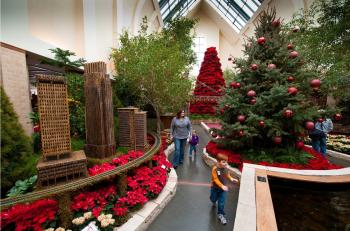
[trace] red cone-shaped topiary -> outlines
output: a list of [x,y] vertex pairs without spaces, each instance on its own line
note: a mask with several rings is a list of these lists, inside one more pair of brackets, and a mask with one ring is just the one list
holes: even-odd
[[[223,88],[225,87],[225,81],[223,77],[223,73],[221,67],[220,59],[218,57],[218,53],[215,47],[208,47],[205,53],[204,59],[201,65],[200,71],[196,81],[196,84],[194,92],[194,99],[190,105],[190,112],[197,114],[215,114],[217,103],[217,96],[222,96],[225,92]],[[203,99],[203,96],[207,96],[209,97],[204,97],[206,99]],[[212,99],[210,96],[213,96]]]

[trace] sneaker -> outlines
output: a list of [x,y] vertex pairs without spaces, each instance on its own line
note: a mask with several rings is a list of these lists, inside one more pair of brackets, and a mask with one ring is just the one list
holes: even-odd
[[220,219],[221,224],[226,225],[227,223],[227,221],[225,217],[223,216],[225,215],[219,214],[218,217],[219,221]]

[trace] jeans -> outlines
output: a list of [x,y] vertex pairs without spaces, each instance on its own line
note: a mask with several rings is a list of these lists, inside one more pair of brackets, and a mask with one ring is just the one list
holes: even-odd
[[192,154],[192,152],[193,150],[196,155],[196,145],[194,145],[190,144],[190,148],[189,153],[190,157]]
[[218,214],[220,214],[225,215],[224,208],[227,192],[219,188],[212,186],[211,188],[210,199],[214,204],[217,200],[218,202]]
[[184,157],[184,151],[187,140],[186,138],[184,139],[182,139],[174,138],[175,150],[173,158],[173,163],[172,163],[174,167],[180,165],[178,164],[182,164]]
[[315,151],[319,152],[324,156],[322,157],[326,158],[326,147],[327,137],[320,137],[316,138],[312,138],[312,146]]

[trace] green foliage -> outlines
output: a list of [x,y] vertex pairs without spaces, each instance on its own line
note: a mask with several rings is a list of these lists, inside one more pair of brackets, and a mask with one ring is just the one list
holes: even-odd
[[45,63],[56,66],[62,67],[66,65],[71,66],[78,67],[83,66],[83,65],[86,61],[85,59],[81,58],[75,61],[71,61],[70,58],[71,56],[75,56],[75,53],[68,50],[64,50],[60,48],[56,48],[54,49],[49,49],[54,55],[54,61],[48,60],[44,60],[44,64]]
[[17,196],[25,193],[28,192],[32,191],[32,190],[34,187],[37,179],[37,175],[35,175],[31,177],[22,181],[23,180],[20,180],[16,181],[15,186],[12,187],[9,191],[7,195],[9,197]]
[[306,65],[310,69],[314,69],[318,71],[319,78],[322,80],[322,91],[340,98],[349,102],[350,100],[350,47],[350,0],[318,0],[313,3],[308,11],[301,11],[294,15],[293,20],[287,24],[285,29],[290,32],[296,25],[302,29],[296,33],[289,33],[292,42],[300,53],[304,56]]
[[283,163],[289,163],[304,164],[308,163],[308,160],[313,157],[309,154],[305,152],[297,150],[291,147],[284,149],[273,148],[267,149],[251,149],[244,151],[243,152],[244,158],[248,159],[251,161],[256,162]]
[[[317,111],[318,108],[314,106],[308,101],[308,96],[314,92],[308,82],[317,75],[310,71],[304,69],[302,57],[290,58],[290,50],[287,49],[288,39],[287,34],[282,31],[280,26],[273,25],[273,21],[277,20],[275,10],[270,10],[261,14],[255,32],[255,36],[249,38],[244,51],[245,57],[240,59],[236,59],[236,66],[239,72],[235,77],[235,81],[240,83],[240,89],[235,89],[231,87],[227,89],[225,97],[220,104],[220,111],[223,110],[221,115],[222,123],[222,130],[217,132],[220,136],[225,138],[217,141],[222,145],[229,149],[238,150],[240,154],[251,147],[256,155],[259,150],[271,150],[275,148],[278,155],[283,156],[283,149],[295,150],[294,145],[301,135],[305,133],[305,121],[311,120],[312,121],[320,115]],[[251,103],[252,98],[246,95],[251,90],[256,91],[256,103]],[[292,95],[288,93],[288,88],[292,86],[298,89],[297,95]],[[294,113],[291,117],[287,118],[283,113],[288,109]],[[267,41],[263,44],[258,44],[257,39],[263,36]],[[236,118],[240,115],[245,115],[245,121],[241,122]],[[281,138],[282,144],[276,144],[274,140],[276,137]],[[276,64],[276,69],[269,69],[267,64]],[[293,83],[288,82],[287,77],[292,75],[294,79]],[[251,68],[252,63],[258,65],[257,71]],[[261,120],[266,125],[262,128],[259,124]],[[267,152],[266,156],[271,156]]]
[[223,73],[223,76],[225,80],[225,82],[228,86],[232,81],[234,81],[236,77],[236,73],[233,70],[229,69],[225,69]]
[[190,117],[191,120],[195,120],[208,119],[215,119],[213,120],[219,119],[217,118],[219,117],[210,115],[202,114],[191,114]]
[[71,147],[72,151],[74,151],[83,150],[84,148],[85,143],[85,139],[77,138],[73,137],[71,140]]
[[79,136],[85,138],[85,108],[84,85],[84,78],[82,75],[74,73],[66,73],[66,77],[68,92],[69,109],[70,117],[70,129],[71,133]]
[[147,20],[144,19],[140,33],[132,38],[126,30],[120,37],[120,47],[117,49],[113,49],[111,56],[115,64],[117,74],[114,89],[116,93],[124,91],[120,86],[124,86],[128,91],[123,94],[127,100],[129,94],[136,100],[141,107],[150,103],[156,112],[158,121],[157,129],[160,130],[160,114],[166,112],[171,112],[176,111],[185,104],[189,97],[189,93],[191,86],[191,82],[187,77],[190,66],[194,61],[194,55],[191,47],[192,43],[192,38],[190,31],[194,25],[194,21],[187,19],[178,19],[170,24],[160,32],[147,34]]
[[14,111],[13,107],[3,89],[1,88],[1,153],[1,191],[3,196],[13,185],[16,181],[20,179],[27,178],[35,174],[32,164],[33,164],[31,160],[33,157],[32,147],[30,142],[30,138],[26,136],[24,131],[19,122],[16,114]]

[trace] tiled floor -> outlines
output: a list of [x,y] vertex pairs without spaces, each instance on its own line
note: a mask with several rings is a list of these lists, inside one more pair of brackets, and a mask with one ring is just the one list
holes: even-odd
[[[212,208],[211,202],[209,201],[210,179],[210,173],[211,169],[205,164],[201,157],[203,148],[208,142],[209,138],[207,134],[200,125],[194,125],[194,128],[200,136],[200,141],[197,156],[193,157],[190,159],[188,155],[188,146],[186,147],[184,164],[178,167],[176,171],[178,175],[178,184],[177,191],[175,196],[162,212],[149,227],[148,230],[153,231],[161,231],[165,230],[170,231],[193,231],[197,230],[200,231],[233,230],[233,227],[237,205],[239,187],[236,185],[230,185],[231,188],[226,201],[226,205],[225,209],[228,221],[226,226],[221,225],[216,216],[216,208]],[[168,160],[172,160],[172,155],[170,155]]]

